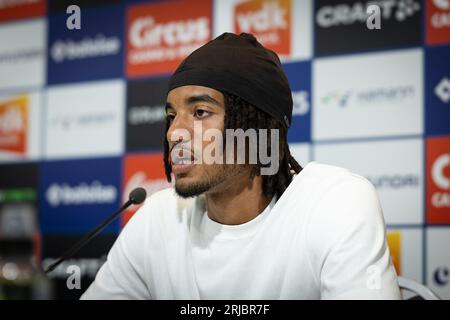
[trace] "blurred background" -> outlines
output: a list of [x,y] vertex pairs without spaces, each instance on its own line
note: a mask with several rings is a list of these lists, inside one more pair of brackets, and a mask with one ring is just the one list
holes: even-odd
[[[444,298],[450,298],[450,0],[383,0],[379,1],[311,0],[248,0],[88,1],[0,0],[0,285],[28,273],[27,257],[45,267],[122,204],[135,186],[144,186],[149,194],[169,186],[164,177],[162,146],[166,88],[169,75],[188,53],[224,32],[249,32],[280,55],[291,85],[294,103],[294,115],[289,137],[292,152],[303,167],[312,160],[345,167],[368,178],[376,186],[383,207],[392,257],[398,274],[425,284]],[[73,258],[65,262],[49,275],[52,282],[41,285],[37,297],[50,294],[55,299],[76,299],[89,286],[121,229],[137,208],[127,212]],[[376,19],[368,21],[367,6],[375,2],[379,9],[379,29],[371,27]],[[11,297],[8,290],[0,289],[0,299]],[[10,263],[15,259],[23,259],[20,269]],[[82,280],[77,284],[77,272],[69,266],[77,266]]]

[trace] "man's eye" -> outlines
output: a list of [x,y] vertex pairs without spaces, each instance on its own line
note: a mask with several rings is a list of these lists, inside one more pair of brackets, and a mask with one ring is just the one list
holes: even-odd
[[205,110],[201,109],[197,109],[195,112],[195,116],[198,118],[203,118],[209,115],[209,112]]
[[172,122],[175,117],[175,115],[171,114],[167,114],[166,117],[167,120],[171,122]]

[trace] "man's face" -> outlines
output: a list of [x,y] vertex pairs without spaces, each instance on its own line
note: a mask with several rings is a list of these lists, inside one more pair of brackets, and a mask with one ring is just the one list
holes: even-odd
[[[167,98],[166,114],[170,121],[170,126],[166,138],[169,144],[169,160],[172,166],[172,172],[175,177],[175,190],[181,196],[186,197],[195,196],[205,192],[219,191],[221,185],[241,171],[238,165],[227,164],[218,164],[192,163],[194,159],[198,159],[199,155],[194,151],[202,151],[212,141],[203,141],[202,136],[208,129],[217,129],[223,132],[225,112],[224,97],[222,93],[210,88],[199,86],[181,86],[170,91]],[[194,131],[194,122],[202,127],[202,132]],[[195,150],[194,139],[199,142],[202,150]]]

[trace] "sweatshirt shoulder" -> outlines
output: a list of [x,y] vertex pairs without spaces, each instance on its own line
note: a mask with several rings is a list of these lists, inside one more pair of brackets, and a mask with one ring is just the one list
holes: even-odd
[[147,197],[144,203],[134,216],[145,216],[146,218],[141,219],[151,219],[156,222],[157,221],[167,223],[177,222],[181,220],[185,220],[185,216],[190,216],[200,201],[199,201],[198,197],[188,198],[183,198],[178,196],[174,188],[170,187],[156,192]]
[[367,187],[374,187],[368,179],[345,168],[333,165],[326,164],[314,161],[312,161],[306,165],[299,175],[297,175],[294,181],[297,180],[296,182],[297,188],[304,188],[314,192],[316,194],[322,194],[335,187],[341,187],[345,186],[347,188],[357,187],[363,185]]

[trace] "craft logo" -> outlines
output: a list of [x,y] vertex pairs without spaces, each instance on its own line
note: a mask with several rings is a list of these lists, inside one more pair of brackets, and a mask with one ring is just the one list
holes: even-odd
[[[333,6],[324,6],[319,9],[316,15],[316,20],[318,25],[323,28],[327,28],[342,25],[348,25],[359,22],[360,23],[365,23],[368,16],[366,9],[373,1],[369,1],[368,3],[358,2],[351,4],[340,4]],[[399,22],[405,21],[416,14],[420,9],[420,2],[413,0],[400,0],[396,1],[388,0],[378,1],[377,4],[381,10],[381,18],[384,20],[388,20],[393,19]]]
[[211,39],[211,15],[212,9],[210,0],[199,0],[194,2],[183,0],[165,3],[149,4],[132,6],[128,11],[127,28],[127,74],[131,77],[149,74],[172,72],[187,55]]
[[425,1],[427,6],[426,29],[426,42],[431,45],[436,44],[450,43],[450,0],[431,0]]
[[25,155],[27,150],[27,136],[29,109],[29,100],[27,96],[22,96],[5,101],[0,101],[0,151],[12,152],[16,154]]
[[393,264],[398,275],[402,274],[401,273],[401,235],[400,231],[392,231],[387,233],[387,239],[391,257],[392,259]]
[[129,124],[134,126],[138,125],[147,124],[154,124],[159,122],[163,122],[165,119],[165,108],[164,104],[159,106],[134,106],[129,109],[128,114]]
[[168,78],[154,78],[142,80],[129,81],[127,87],[127,125],[126,144],[127,150],[161,150],[165,131],[165,119],[166,115],[165,111],[166,95],[168,82]]
[[46,9],[46,0],[0,0],[0,21],[8,21],[18,19],[29,18],[39,16],[44,16]]
[[444,137],[446,138],[429,138],[427,142],[427,217],[428,223],[435,224],[439,224],[450,223],[450,138]]
[[[170,187],[171,185],[166,178],[163,163],[163,156],[160,154],[140,154],[138,155],[129,155],[125,157],[124,172],[124,179],[123,198],[123,202],[127,201],[130,192],[137,187],[141,187],[145,189],[148,197],[152,194],[160,190]],[[126,210],[122,220],[122,225],[125,225],[132,216],[137,210],[136,205]]]
[[289,55],[291,51],[291,0],[253,0],[237,4],[234,9],[234,25],[235,33],[239,34],[242,32],[253,34],[261,44],[281,55]]
[[60,63],[66,60],[72,60],[119,54],[121,43],[119,37],[106,37],[101,33],[93,37],[87,37],[79,41],[74,41],[69,39],[64,41],[60,40],[56,41],[51,47],[50,52],[51,57],[56,63]]
[[[328,54],[361,50],[385,49],[394,47],[421,44],[421,12],[422,10],[421,1],[417,0],[383,0],[379,1],[321,0],[316,0],[315,15],[316,53],[321,54]],[[380,9],[380,29],[373,31],[368,30],[366,23],[371,14],[367,12],[368,6],[376,4]]]

